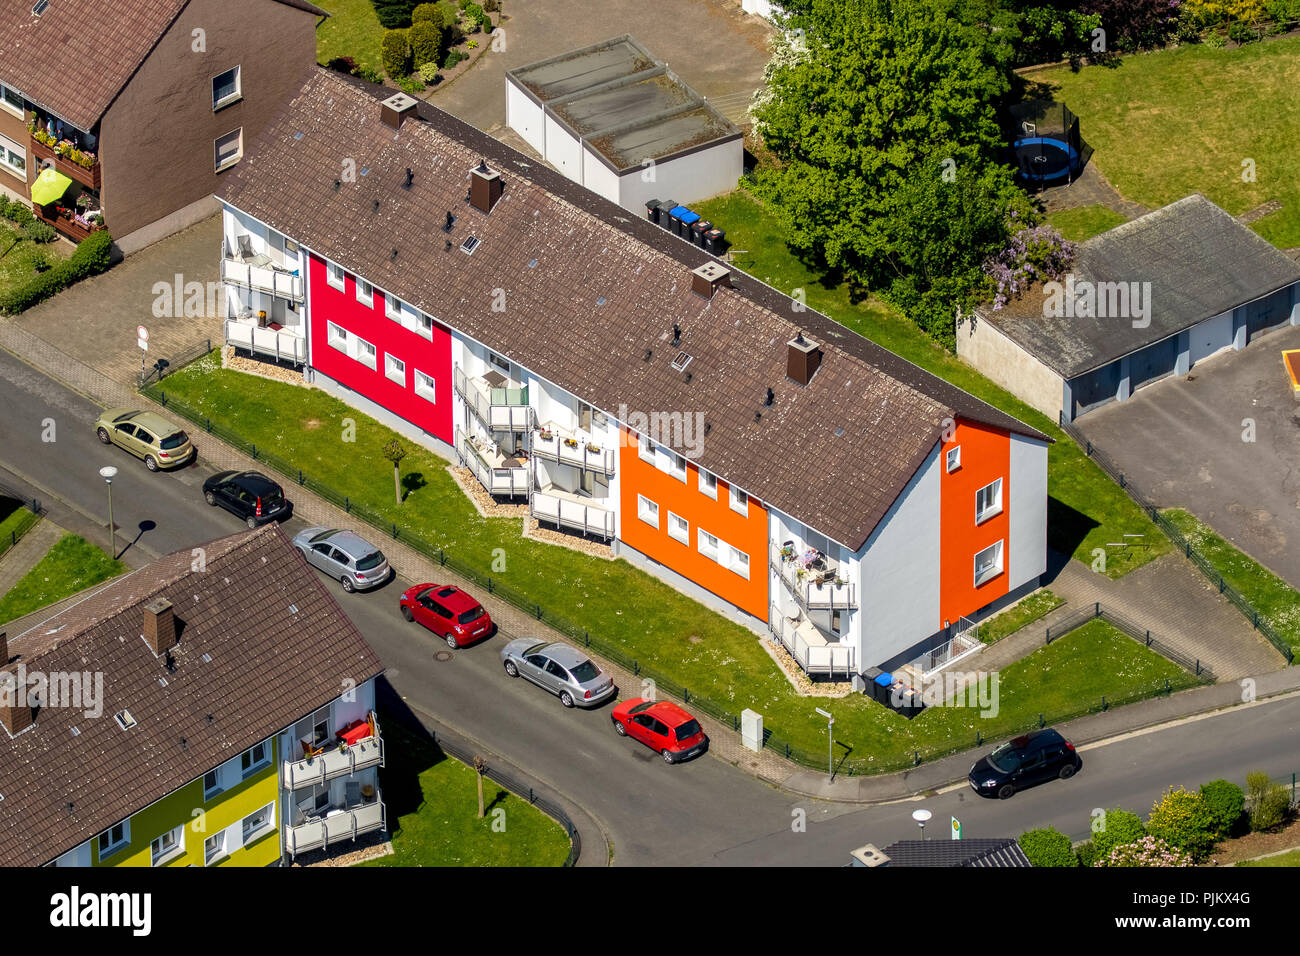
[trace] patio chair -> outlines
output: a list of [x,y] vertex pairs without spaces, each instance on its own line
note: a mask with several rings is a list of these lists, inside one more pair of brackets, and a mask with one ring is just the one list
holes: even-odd
[[267,266],[271,262],[271,257],[265,254],[254,253],[251,246],[251,237],[247,234],[237,236],[238,248],[238,257],[242,263],[257,267]]

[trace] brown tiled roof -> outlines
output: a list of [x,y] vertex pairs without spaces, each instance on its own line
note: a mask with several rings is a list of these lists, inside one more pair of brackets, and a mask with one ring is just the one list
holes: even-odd
[[[382,672],[381,662],[277,526],[271,525],[206,544],[206,571],[192,570],[192,551],[176,552],[124,577],[9,642],[10,652],[32,672],[98,672],[103,674],[103,714],[87,718],[82,709],[42,707],[32,727],[13,736],[0,726],[0,866],[38,865],[51,860],[338,697],[348,680],[361,684]],[[180,641],[172,650],[173,670],[142,639],[143,606],[160,595],[170,600],[181,626]],[[137,724],[123,731],[112,715],[127,708]]]
[[[90,131],[186,5],[189,0],[53,0],[39,17],[31,15],[35,0],[5,0],[0,6],[0,80],[22,92],[25,96],[79,128]],[[328,14],[305,0],[275,0],[321,17]]]
[[[399,132],[381,121],[378,100],[390,92],[320,69],[250,148],[220,194],[226,201],[606,412],[702,412],[710,428],[697,461],[706,469],[855,550],[860,547],[938,441],[945,417],[958,416],[1043,439],[1036,431],[868,341],[733,268],[733,286],[706,300],[691,292],[691,269],[716,259],[452,117],[421,102],[421,122],[408,120]],[[801,388],[786,378],[787,344],[801,328],[824,347],[825,357],[811,384]],[[505,192],[489,216],[465,202],[470,172],[482,156],[504,176]],[[693,355],[690,380],[670,366],[679,349]],[[355,162],[356,182],[338,183],[346,161]],[[470,257],[458,249],[470,234],[482,240]],[[440,230],[447,210],[458,218],[449,237]],[[492,311],[497,289],[505,290],[506,311]],[[670,346],[674,322],[683,331],[680,349]],[[410,190],[401,188],[407,166],[415,173]],[[776,393],[773,406],[763,407],[769,386]]]

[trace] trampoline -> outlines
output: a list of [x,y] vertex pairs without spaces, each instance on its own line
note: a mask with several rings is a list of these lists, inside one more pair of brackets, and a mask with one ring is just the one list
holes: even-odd
[[1079,167],[1079,152],[1065,140],[1049,137],[1036,136],[1019,139],[1013,144],[1020,176],[1035,182],[1051,182],[1071,176]]

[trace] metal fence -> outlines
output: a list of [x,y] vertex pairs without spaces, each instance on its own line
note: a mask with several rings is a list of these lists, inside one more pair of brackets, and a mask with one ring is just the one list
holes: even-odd
[[1065,421],[1062,413],[1060,427],[1079,444],[1087,456],[1112,478],[1150,518],[1181,552],[1216,586],[1220,593],[1238,608],[1258,631],[1284,656],[1289,664],[1294,663],[1294,652],[1290,644],[1250,602],[1244,595],[1226,582],[1223,576],[1205,556],[1196,550],[1184,534],[1158,509],[1108,456],[1088,439],[1071,423]]
[[10,490],[6,486],[0,485],[0,498],[7,498],[21,502],[20,506],[23,516],[16,521],[7,534],[0,538],[0,557],[15,546],[36,524],[44,509],[39,499],[27,498]]
[[169,358],[157,358],[153,364],[139,373],[138,377],[139,387],[143,389],[163,379],[170,370],[177,369],[206,355],[213,350],[210,338],[205,340]]
[[1153,636],[1150,630],[1142,627],[1121,614],[1104,608],[1098,603],[1071,613],[1056,624],[1046,627],[1045,642],[1049,644],[1055,640],[1095,619],[1102,619],[1130,637],[1209,683],[1215,682],[1211,667],[1200,660],[1188,657]]

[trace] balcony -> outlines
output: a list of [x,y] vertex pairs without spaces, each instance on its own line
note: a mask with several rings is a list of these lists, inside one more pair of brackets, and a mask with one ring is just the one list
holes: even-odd
[[296,331],[284,328],[275,328],[270,325],[261,326],[256,318],[233,318],[225,321],[225,339],[227,344],[297,364],[304,364],[306,360],[306,339]]
[[468,378],[460,367],[456,367],[453,376],[455,390],[483,423],[494,431],[527,431],[531,428],[532,410],[528,405],[528,388],[515,386],[498,373],[492,371],[486,376]]
[[344,748],[341,744],[331,744],[327,749],[295,761],[284,761],[282,768],[282,781],[285,788],[291,791],[342,777],[350,776],[368,768],[384,765],[384,746],[378,723],[372,712],[369,718],[371,725],[371,735]]
[[50,160],[58,171],[84,186],[97,190],[101,188],[101,167],[98,161],[89,169],[57,153],[55,148],[38,141],[33,137],[29,137],[29,147],[38,164],[42,160]]
[[33,203],[33,212],[37,220],[44,222],[52,226],[60,233],[76,242],[80,242],[87,238],[91,233],[105,229],[104,225],[96,225],[82,218],[69,209],[55,205],[44,206]]
[[538,427],[533,436],[532,453],[535,457],[558,462],[610,477],[614,475],[617,455],[613,449],[607,449],[551,424]]
[[490,494],[510,497],[527,496],[530,484],[528,468],[524,459],[506,455],[496,446],[477,437],[467,436],[458,428],[455,434],[457,451],[475,477]]
[[329,807],[320,816],[310,816],[300,811],[296,813],[294,822],[284,826],[284,846],[291,857],[313,850],[325,850],[337,844],[376,830],[386,830],[386,807],[376,789],[369,801],[362,797],[361,802],[349,807]]
[[223,257],[221,264],[221,277],[222,281],[252,290],[291,300],[300,303],[304,301],[304,286],[302,277],[295,272],[290,272],[270,264],[260,266]]
[[553,524],[558,527],[612,539],[615,533],[615,516],[613,511],[594,503],[594,500],[548,486],[533,493],[530,497],[530,513],[540,521]]
[[821,552],[815,552],[808,549],[801,552],[796,544],[789,543],[779,548],[773,545],[771,549],[771,563],[779,572],[782,580],[798,602],[807,610],[852,610],[858,607],[854,585],[844,579],[844,572],[839,565]]
[[803,616],[793,620],[784,616],[774,606],[771,611],[771,630],[789,652],[804,672],[810,676],[824,676],[833,678],[841,673],[847,680],[851,675],[854,664],[854,650],[852,646],[832,642]]

